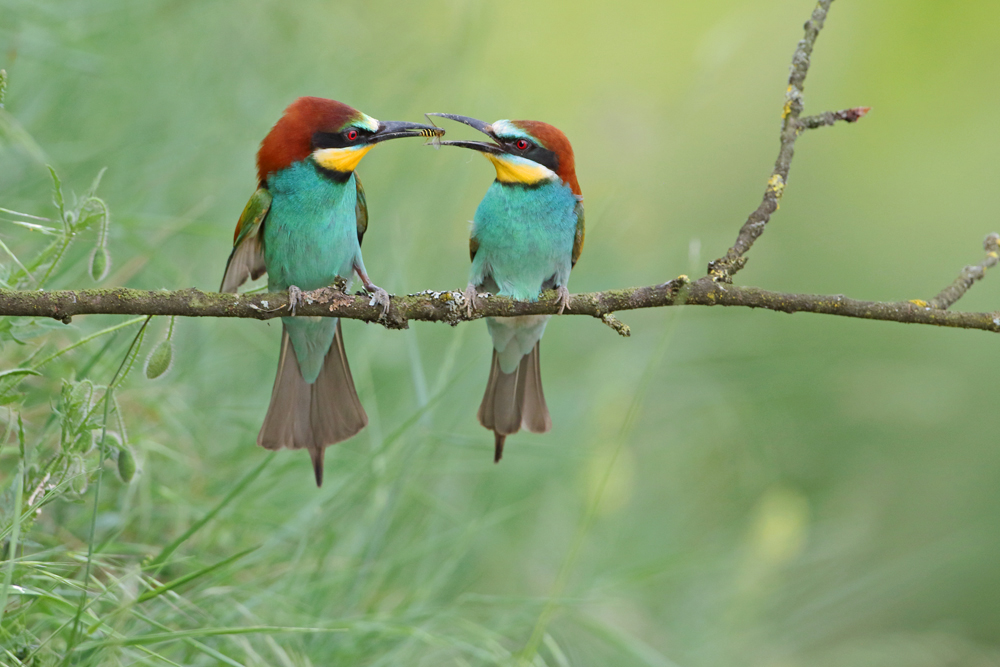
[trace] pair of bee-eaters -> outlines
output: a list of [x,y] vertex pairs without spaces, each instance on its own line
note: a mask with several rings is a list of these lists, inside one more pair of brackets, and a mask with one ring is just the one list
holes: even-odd
[[[304,448],[310,451],[318,486],[322,483],[324,448],[353,436],[368,423],[356,392],[345,353],[339,318],[294,317],[294,305],[300,293],[330,285],[338,278],[350,280],[356,272],[375,302],[388,309],[389,295],[368,278],[360,248],[368,222],[366,197],[355,170],[362,157],[381,141],[411,136],[440,137],[445,131],[433,126],[375,119],[344,104],[323,98],[301,97],[290,105],[262,142],[257,157],[258,187],[240,216],[220,292],[233,292],[246,281],[267,273],[269,291],[289,291],[293,317],[285,317],[278,368],[269,408],[256,442],[267,449]],[[465,300],[471,313],[481,290],[521,300],[536,300],[544,289],[555,289],[562,312],[569,300],[567,281],[584,242],[584,215],[572,148],[562,131],[540,121],[499,120],[491,124],[464,116],[433,114],[468,124],[493,141],[439,141],[479,151],[494,164],[497,176],[475,213],[470,241],[472,265]],[[494,349],[488,384],[478,414],[481,425],[495,432],[495,462],[501,458],[506,436],[521,429],[545,433],[552,425],[542,390],[538,346],[549,316],[486,318]]]

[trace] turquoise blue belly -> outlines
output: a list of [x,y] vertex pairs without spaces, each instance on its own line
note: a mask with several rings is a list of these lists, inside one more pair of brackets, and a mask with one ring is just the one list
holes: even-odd
[[[499,294],[521,300],[536,300],[544,286],[566,286],[571,268],[571,259],[577,221],[575,210],[577,200],[568,186],[557,181],[533,188],[505,185],[495,181],[477,209],[473,227],[473,235],[479,244],[470,274],[470,282],[479,286],[489,275],[497,285]],[[549,316],[529,316],[509,318],[487,318],[487,324],[502,371],[509,374],[516,369],[522,357],[530,352],[544,332]]]
[[298,163],[269,177],[268,183],[273,199],[264,227],[264,252],[270,291],[283,291],[293,284],[303,290],[310,290],[332,284],[338,275],[350,280],[355,259],[361,254],[357,237],[356,188],[353,174],[344,184],[336,183],[319,174],[310,163]]
[[480,245],[473,262],[470,279],[475,284],[480,284],[486,275],[492,275],[499,288],[500,294],[522,300],[536,300],[545,282],[554,278],[554,285],[566,285],[571,267],[571,256],[576,227],[575,198],[567,185],[555,182],[531,188],[493,183],[477,209],[473,226],[473,235]]
[[[356,187],[353,174],[343,185],[323,177],[309,162],[302,162],[272,175],[267,182],[273,198],[264,229],[264,254],[268,275],[268,286],[271,291],[284,291],[292,284],[306,291],[333,284],[337,276],[351,279],[356,258],[360,262],[360,246],[357,238],[356,203]],[[311,384],[317,378],[336,331],[337,318],[287,318],[281,318],[288,331],[304,379]]]

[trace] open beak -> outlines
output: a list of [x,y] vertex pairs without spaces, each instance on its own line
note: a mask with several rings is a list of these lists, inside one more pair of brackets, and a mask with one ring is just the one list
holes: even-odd
[[369,139],[368,143],[372,144],[391,139],[419,136],[426,137],[439,137],[445,135],[445,130],[434,126],[400,121],[379,121],[379,127],[373,136]]
[[[428,113],[427,116],[435,116],[450,119],[467,125],[474,128],[490,137],[491,139],[495,139],[493,132],[492,126],[480,120],[465,116],[442,113]],[[492,143],[461,140],[443,141],[437,142],[441,145],[448,145],[464,147],[486,153],[498,154],[502,154],[503,150],[497,145]]]

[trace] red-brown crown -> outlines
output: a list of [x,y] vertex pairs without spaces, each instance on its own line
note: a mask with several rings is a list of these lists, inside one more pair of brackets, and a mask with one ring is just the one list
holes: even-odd
[[364,114],[345,104],[332,100],[316,97],[300,97],[290,104],[262,142],[257,155],[258,178],[261,185],[265,184],[268,175],[307,158],[312,153],[312,137],[315,132],[340,132],[349,122],[364,119]]
[[556,172],[564,182],[568,184],[574,194],[578,195],[582,194],[575,172],[575,160],[573,150],[569,141],[562,131],[551,125],[541,121],[523,120],[512,120],[511,123],[526,132],[533,137],[545,148],[555,153],[558,159],[558,168]]

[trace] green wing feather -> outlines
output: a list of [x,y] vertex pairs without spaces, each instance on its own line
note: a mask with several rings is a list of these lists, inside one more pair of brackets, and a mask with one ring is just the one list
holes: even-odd
[[356,202],[357,232],[359,245],[361,244],[364,235],[367,229],[368,223],[368,208],[364,190],[361,181],[355,171],[356,191],[357,195]]
[[575,212],[577,216],[577,222],[572,253],[571,266],[575,266],[583,249],[585,234],[585,217],[582,199],[578,201],[575,207]]
[[259,187],[251,197],[241,215],[234,234],[234,247],[229,258],[219,292],[233,292],[248,279],[257,279],[266,272],[262,242],[263,237],[262,229],[271,205],[272,197],[266,187]]

